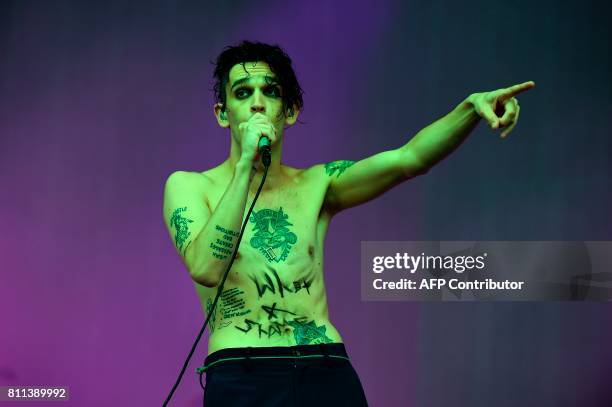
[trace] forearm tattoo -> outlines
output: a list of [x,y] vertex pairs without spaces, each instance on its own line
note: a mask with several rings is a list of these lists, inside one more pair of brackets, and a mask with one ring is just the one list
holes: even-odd
[[189,230],[189,223],[193,223],[193,220],[186,218],[181,215],[181,211],[182,212],[186,211],[187,207],[182,207],[174,210],[171,216],[170,221],[171,226],[175,229],[175,234],[174,238],[175,244],[180,253],[185,254],[188,244],[183,248],[187,240],[191,234]]
[[262,209],[258,211],[253,211],[250,218],[250,222],[254,223],[253,232],[253,236],[250,241],[252,247],[259,250],[266,258],[270,262],[277,262],[285,261],[290,252],[291,248],[297,241],[297,236],[288,228],[294,225],[288,221],[288,216],[283,211],[281,206],[279,210],[267,209]]
[[222,227],[220,225],[216,225],[215,228],[216,231],[220,232],[220,238],[216,238],[215,242],[210,242],[210,247],[212,250],[212,255],[217,258],[221,260],[225,259],[233,253],[234,243],[233,239],[239,235],[239,233]]
[[338,178],[347,168],[353,165],[357,161],[345,160],[339,160],[331,162],[325,164],[325,169],[328,176],[333,176],[336,171],[338,172],[336,177]]

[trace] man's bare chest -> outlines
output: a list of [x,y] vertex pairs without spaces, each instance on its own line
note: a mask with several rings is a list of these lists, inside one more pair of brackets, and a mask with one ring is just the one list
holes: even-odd
[[[251,187],[244,210],[243,223],[246,221],[244,232],[235,261],[234,269],[248,268],[250,273],[260,270],[272,270],[287,277],[290,283],[312,270],[312,265],[321,264],[323,242],[329,220],[322,209],[326,186],[311,180],[301,180],[301,182],[289,183],[282,187],[268,190],[262,190],[252,211],[247,220],[247,214],[255,195],[257,185]],[[209,202],[214,210],[223,195],[219,188],[209,195]]]
[[[304,177],[281,187],[262,190],[250,215],[248,212],[257,190],[256,180],[251,186],[246,201],[242,219],[245,226],[238,252],[225,282],[215,325],[218,329],[214,336],[227,346],[228,337],[241,339],[245,335],[253,335],[256,330],[258,338],[266,332],[273,336],[283,336],[283,340],[294,338],[289,331],[287,338],[280,334],[293,324],[301,325],[298,321],[315,321],[320,326],[325,323],[327,309],[323,273],[323,244],[330,217],[323,209],[327,187],[325,178],[313,176],[309,179]],[[216,188],[208,188],[207,199],[212,211],[216,211],[227,185],[218,182]],[[203,309],[208,313],[215,295],[214,288],[197,287]]]

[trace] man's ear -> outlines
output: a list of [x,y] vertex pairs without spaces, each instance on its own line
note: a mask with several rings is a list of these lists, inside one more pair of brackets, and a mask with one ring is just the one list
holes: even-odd
[[224,128],[228,128],[229,126],[229,119],[227,116],[227,108],[226,111],[222,111],[222,106],[224,106],[220,103],[216,103],[214,106],[214,113],[217,119],[219,125]]
[[297,118],[300,112],[297,108],[298,107],[294,105],[292,110],[288,111],[285,117],[285,124],[289,126],[294,125],[297,120]]

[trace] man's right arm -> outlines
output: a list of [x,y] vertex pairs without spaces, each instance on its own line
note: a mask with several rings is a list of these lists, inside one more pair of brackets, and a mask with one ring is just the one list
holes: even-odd
[[184,172],[175,172],[169,176],[164,189],[164,221],[177,250],[188,270],[192,279],[198,283],[208,287],[214,287],[218,285],[231,259],[242,224],[249,187],[252,176],[252,164],[246,160],[240,160],[235,166],[233,175],[218,205],[211,211],[205,203],[205,191],[194,188],[194,182],[189,178],[197,175]]

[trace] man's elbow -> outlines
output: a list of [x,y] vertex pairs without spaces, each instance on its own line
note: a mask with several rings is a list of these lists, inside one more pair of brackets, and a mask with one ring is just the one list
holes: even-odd
[[205,266],[196,268],[187,266],[191,279],[195,282],[206,287],[213,288],[217,287],[221,279],[218,273],[210,267]]
[[413,178],[417,176],[424,175],[428,172],[431,166],[427,164],[417,156],[413,152],[409,150],[404,150],[401,155],[400,162],[400,167],[401,167],[403,176],[407,179]]
[[220,283],[220,278],[219,274],[210,263],[205,261],[199,261],[193,258],[192,254],[188,249],[185,254],[185,265],[187,268],[190,276],[193,281],[201,285],[212,288],[216,287]]
[[409,173],[410,173],[412,177],[414,177],[424,175],[428,173],[431,167],[432,166],[425,165],[423,164],[410,169]]
[[203,273],[195,274],[190,271],[190,275],[193,281],[199,284],[209,288],[214,288],[218,286],[220,282],[220,279],[212,275],[212,273]]

